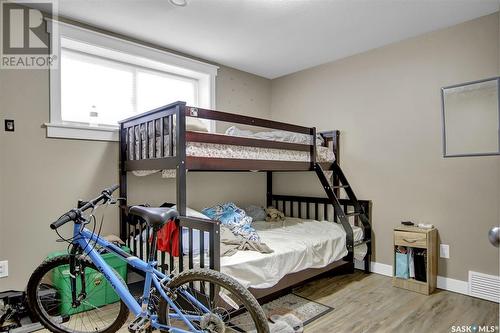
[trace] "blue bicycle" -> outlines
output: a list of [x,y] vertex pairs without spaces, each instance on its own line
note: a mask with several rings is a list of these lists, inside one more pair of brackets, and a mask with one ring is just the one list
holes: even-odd
[[[100,196],[87,202],[80,202],[79,207],[68,211],[49,226],[55,230],[69,222],[75,222],[71,239],[60,237],[69,243],[68,254],[47,259],[33,272],[27,287],[28,303],[32,313],[49,331],[58,333],[75,332],[118,332],[129,319],[128,328],[129,332],[150,332],[157,330],[164,332],[270,332],[265,315],[254,296],[234,279],[217,271],[202,269],[189,270],[174,276],[164,274],[157,269],[155,259],[156,232],[168,221],[177,219],[178,213],[173,209],[133,206],[129,213],[144,219],[153,230],[152,246],[147,263],[100,237],[94,213],[99,206],[117,203],[112,194],[119,186],[114,186],[103,191]],[[121,259],[145,276],[144,289],[141,297],[133,297],[125,283],[126,273],[113,269],[102,257],[110,254]]]

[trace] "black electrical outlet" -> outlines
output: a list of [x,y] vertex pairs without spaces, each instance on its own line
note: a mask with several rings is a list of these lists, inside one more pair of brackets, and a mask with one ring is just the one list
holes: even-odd
[[5,119],[5,131],[12,132],[14,132],[15,128],[14,124],[14,120],[9,119]]

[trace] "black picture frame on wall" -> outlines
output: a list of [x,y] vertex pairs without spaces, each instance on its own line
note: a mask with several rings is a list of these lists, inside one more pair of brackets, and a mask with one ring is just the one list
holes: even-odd
[[[500,77],[492,77],[490,78],[467,82],[459,84],[453,85],[448,86],[441,88],[441,100],[442,122],[442,145],[443,157],[447,158],[452,157],[463,157],[486,156],[493,156],[500,155]],[[471,152],[463,153],[450,153],[447,147],[447,127],[446,104],[446,92],[449,90],[488,82],[496,82],[496,92],[498,120],[497,123],[497,151],[492,151],[469,153]]]

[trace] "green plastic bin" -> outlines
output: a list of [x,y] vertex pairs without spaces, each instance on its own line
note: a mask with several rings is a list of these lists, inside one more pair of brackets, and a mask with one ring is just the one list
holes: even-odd
[[[52,272],[52,284],[58,291],[61,298],[60,315],[70,315],[94,309],[94,307],[99,307],[117,302],[121,299],[113,289],[102,273],[87,268],[85,272],[86,282],[86,292],[89,297],[85,300],[92,305],[81,304],[78,308],[72,308],[72,300],[70,284],[70,279],[69,264],[58,268]],[[122,277],[125,282],[127,281],[127,263],[119,257],[113,253],[107,253],[101,255],[105,262],[109,265]],[[51,258],[68,254],[64,252],[53,252],[47,256]],[[81,279],[77,279],[77,295],[81,289]],[[125,252],[130,253],[129,247],[121,247]]]

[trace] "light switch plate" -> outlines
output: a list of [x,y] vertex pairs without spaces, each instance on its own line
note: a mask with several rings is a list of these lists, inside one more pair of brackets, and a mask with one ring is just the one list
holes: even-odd
[[449,259],[450,257],[449,245],[445,244],[440,244],[440,257],[442,258]]
[[0,278],[3,278],[8,276],[8,261],[0,261]]
[[15,125],[14,120],[10,119],[5,119],[4,123],[5,127],[6,128],[4,128],[6,132],[14,132],[15,128]]

